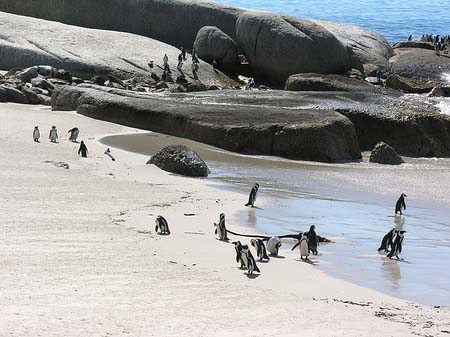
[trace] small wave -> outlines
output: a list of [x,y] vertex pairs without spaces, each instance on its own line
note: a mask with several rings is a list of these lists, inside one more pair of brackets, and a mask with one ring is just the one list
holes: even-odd
[[442,80],[446,82],[450,83],[450,73],[443,73],[441,76]]

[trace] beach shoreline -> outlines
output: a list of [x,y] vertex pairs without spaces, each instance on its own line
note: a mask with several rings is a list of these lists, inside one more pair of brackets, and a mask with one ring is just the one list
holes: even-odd
[[[215,240],[213,224],[221,211],[230,214],[243,209],[242,194],[212,189],[207,181],[170,175],[151,165],[145,165],[146,157],[114,149],[115,163],[102,153],[107,148],[96,141],[100,135],[137,131],[122,126],[87,118],[72,112],[52,112],[47,107],[4,104],[0,106],[0,115],[6,123],[1,125],[1,210],[2,236],[0,252],[3,257],[0,305],[0,334],[18,336],[58,335],[71,336],[88,335],[92,336],[213,335],[269,336],[275,333],[282,336],[297,335],[300,322],[303,335],[335,336],[342,334],[349,336],[392,334],[405,337],[415,333],[437,336],[449,326],[448,309],[427,307],[404,301],[330,277],[310,264],[299,262],[298,252],[286,253],[284,258],[260,264],[261,276],[248,278],[235,262],[233,245]],[[87,159],[76,157],[77,145],[67,142],[65,130],[77,125],[90,152]],[[154,218],[158,213],[167,217],[173,233],[167,237],[155,235],[153,228]],[[49,144],[45,130],[55,124],[61,132],[60,144]],[[43,136],[40,144],[32,144],[31,132],[35,124],[39,125]],[[245,231],[249,229],[230,222],[230,228]],[[69,163],[70,169],[55,167],[58,162]],[[195,216],[184,216],[184,212],[199,214]]]

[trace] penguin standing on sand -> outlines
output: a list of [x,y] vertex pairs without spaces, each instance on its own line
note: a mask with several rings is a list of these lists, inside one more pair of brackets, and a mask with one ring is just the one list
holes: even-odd
[[267,245],[267,250],[271,256],[278,256],[279,248],[280,248],[282,243],[281,242],[280,238],[273,236],[268,240]]
[[404,211],[405,209],[406,211],[406,204],[404,198],[408,196],[407,195],[403,193],[402,193],[398,200],[397,200],[395,208],[395,214],[400,213],[401,216],[402,214],[402,207]]
[[254,271],[260,273],[260,271],[252,254],[249,249],[248,245],[244,245],[242,246],[241,255],[248,270],[248,275],[252,275]]
[[266,249],[264,243],[261,239],[251,239],[251,245],[255,248],[257,252],[257,256],[261,262],[264,259],[268,260],[270,259],[267,255]]
[[160,234],[170,235],[170,232],[167,220],[162,216],[157,216],[156,220],[155,221],[156,226],[155,227],[155,231]]
[[318,253],[317,246],[318,248],[318,239],[317,235],[315,231],[315,225],[311,225],[309,230],[307,233],[309,251],[313,253],[313,255],[317,255]]
[[395,228],[392,228],[383,238],[380,246],[378,249],[379,253],[380,251],[384,251],[386,253],[390,252],[389,251],[389,247],[391,247],[392,248],[394,236],[395,236],[397,231],[396,232]]
[[402,245],[404,237],[404,233],[406,233],[406,231],[402,231],[397,231],[397,234],[393,243],[392,248],[390,252],[387,256],[390,259],[395,256],[398,260],[399,258],[399,256],[398,256],[402,251]]
[[239,263],[240,263],[240,268],[242,269],[246,267],[246,264],[243,259],[242,252],[242,243],[239,241],[235,241],[237,242],[233,242],[234,248],[235,246],[236,256],[236,262]]
[[249,206],[254,207],[254,204],[256,200],[257,194],[259,189],[259,185],[258,183],[254,183],[256,184],[252,187],[247,204],[245,204],[245,206]]
[[305,256],[305,260],[307,260],[309,255],[308,238],[308,237],[307,233],[303,233],[301,236],[301,239],[293,246],[291,250],[293,251],[297,246],[300,246],[300,256],[303,261]]
[[225,224],[225,214],[223,213],[221,213],[219,217],[219,223],[214,223],[215,229],[215,235],[218,235],[219,239],[220,240],[224,241],[228,241],[227,232]]

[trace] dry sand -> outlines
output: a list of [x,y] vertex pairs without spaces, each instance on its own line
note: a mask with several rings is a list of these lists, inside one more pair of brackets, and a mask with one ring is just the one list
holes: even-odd
[[[0,109],[0,326],[0,336],[296,336],[373,336],[446,335],[450,329],[450,311],[446,308],[431,308],[400,300],[327,276],[312,264],[300,262],[298,252],[283,252],[285,258],[274,258],[268,263],[259,263],[262,274],[251,279],[236,265],[233,245],[215,240],[213,224],[221,211],[229,217],[228,226],[241,231],[247,230],[233,221],[233,213],[243,209],[246,195],[217,189],[206,180],[185,178],[171,175],[145,163],[148,157],[113,149],[117,161],[113,162],[103,154],[105,147],[96,140],[106,134],[140,132],[133,129],[84,117],[71,112],[52,112],[46,107],[1,104]],[[66,131],[75,126],[79,127],[91,155],[86,160],[77,156],[78,144],[69,143]],[[160,214],[167,218],[172,231],[171,236],[159,236],[154,233],[154,217]],[[61,135],[60,144],[50,144],[47,138],[51,125],[56,125]],[[35,124],[40,126],[42,137],[39,144],[32,141],[32,131]],[[64,162],[70,165],[68,170],[44,161]],[[183,216],[194,212],[196,216]]]

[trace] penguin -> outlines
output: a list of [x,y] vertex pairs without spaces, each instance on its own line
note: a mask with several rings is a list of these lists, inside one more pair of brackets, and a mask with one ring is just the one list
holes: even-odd
[[219,217],[219,223],[214,223],[215,229],[215,234],[218,235],[219,239],[220,240],[224,241],[228,241],[227,233],[225,223],[225,214],[223,213],[221,213]]
[[398,256],[402,251],[402,245],[404,237],[404,233],[406,233],[406,231],[400,230],[402,231],[397,231],[397,234],[393,243],[392,246],[391,250],[389,254],[387,254],[387,257],[390,259],[395,256],[398,260],[399,258],[399,256]]
[[401,216],[402,214],[402,207],[404,211],[405,209],[406,211],[406,206],[404,198],[408,196],[404,193],[403,192],[397,201],[395,207],[395,214],[400,213]]
[[79,134],[79,128],[77,127],[75,127],[73,128],[67,132],[70,133],[69,140],[73,142],[77,142],[76,140]]
[[315,255],[319,254],[318,253],[317,248],[318,244],[318,240],[317,235],[315,231],[315,225],[311,225],[309,231],[307,232],[308,242],[309,251]]
[[237,242],[232,242],[235,248],[236,254],[236,262],[239,263],[240,263],[240,268],[242,269],[246,267],[246,264],[243,259],[242,252],[242,243],[239,241],[235,241]]
[[260,271],[252,254],[250,250],[249,249],[248,245],[242,245],[241,255],[248,270],[248,275],[252,275],[254,271],[260,273]]
[[156,232],[162,234],[170,235],[170,231],[169,228],[168,223],[164,217],[162,216],[157,216],[155,223],[156,224],[155,229]]
[[303,261],[305,256],[305,260],[307,260],[309,255],[308,240],[308,235],[307,233],[303,233],[301,236],[301,239],[292,247],[291,251],[292,251],[298,246],[300,246],[300,256]]
[[395,236],[397,231],[396,232],[395,228],[392,228],[383,238],[380,246],[378,249],[379,253],[380,251],[384,251],[386,253],[390,252],[389,251],[389,247],[393,248],[392,247],[394,236]]
[[255,248],[257,252],[257,256],[261,262],[264,259],[268,260],[270,259],[267,255],[266,249],[264,243],[261,239],[251,239],[251,245]]
[[255,203],[257,195],[259,189],[259,185],[257,182],[252,188],[249,196],[249,200],[248,201],[246,205],[245,203],[245,206],[249,206],[254,207],[254,203]]
[[279,248],[280,248],[282,243],[281,242],[280,238],[273,236],[268,240],[267,245],[267,250],[271,256],[277,256],[278,254]]

